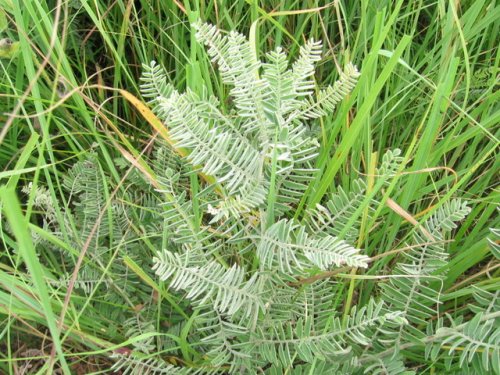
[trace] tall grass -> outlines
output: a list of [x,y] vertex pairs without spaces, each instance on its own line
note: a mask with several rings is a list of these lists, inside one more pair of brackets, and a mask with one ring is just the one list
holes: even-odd
[[[316,75],[317,89],[335,81],[338,67],[352,60],[363,73],[354,92],[337,110],[335,115],[321,121],[321,145],[317,176],[300,203],[299,215],[319,202],[337,184],[349,190],[349,183],[362,173],[373,171],[384,151],[398,147],[404,151],[405,167],[384,193],[385,200],[398,203],[381,221],[382,206],[370,222],[363,222],[359,246],[373,251],[372,256],[398,248],[401,230],[411,225],[404,215],[410,211],[416,220],[423,220],[454,195],[469,200],[472,211],[448,247],[451,256],[444,287],[444,312],[454,314],[469,303],[475,286],[494,291],[499,285],[499,261],[492,257],[487,242],[490,228],[499,227],[498,204],[499,71],[500,57],[498,49],[500,6],[493,0],[464,1],[336,1],[328,4],[318,0],[256,0],[164,1],[160,0],[68,1],[0,0],[9,25],[2,35],[20,43],[17,55],[0,60],[1,123],[0,172],[2,218],[0,232],[0,373],[14,374],[31,362],[38,373],[50,373],[58,367],[67,373],[106,371],[110,365],[109,354],[130,344],[121,322],[113,320],[91,295],[77,294],[69,278],[67,285],[47,282],[66,273],[70,275],[83,264],[92,261],[85,252],[85,237],[75,244],[67,232],[55,237],[42,227],[35,194],[37,186],[45,186],[55,205],[54,214],[61,222],[69,205],[62,181],[72,164],[96,151],[104,175],[108,176],[106,194],[136,206],[137,202],[123,183],[123,174],[148,169],[149,144],[156,135],[154,128],[117,89],[124,89],[137,97],[141,63],[157,60],[170,72],[171,82],[178,88],[199,88],[202,83],[223,99],[228,94],[202,48],[194,42],[190,22],[199,17],[225,30],[236,29],[246,34],[253,28],[258,53],[282,44],[293,58],[304,38],[323,39],[326,54]],[[142,304],[170,304],[174,315],[189,322],[194,316],[144,271],[155,249],[137,217],[130,217],[129,229],[138,233],[144,253],[127,259],[122,267],[138,279],[121,294],[146,296]],[[367,303],[375,281],[352,278],[343,283],[337,309],[346,314],[355,303]],[[62,270],[58,254],[38,253],[31,242],[30,232],[59,248],[73,266]],[[196,346],[188,341],[189,325],[177,338],[182,360],[188,362],[196,355]],[[372,276],[392,265],[393,256],[379,258],[369,269]],[[425,373],[439,373],[441,366],[423,358],[414,358]],[[109,278],[110,263],[97,265],[97,283]],[[103,205],[101,216],[112,221],[113,205]],[[201,187],[195,177],[188,184],[193,196]],[[132,301],[118,308],[132,310],[141,307]],[[124,168],[115,161],[120,155],[131,162]],[[33,187],[27,195],[20,190],[31,182]],[[157,323],[164,322],[158,307]]]

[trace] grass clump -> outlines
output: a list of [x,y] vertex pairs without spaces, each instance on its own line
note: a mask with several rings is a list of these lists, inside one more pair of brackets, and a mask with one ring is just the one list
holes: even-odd
[[[495,38],[497,5],[483,1],[459,8],[454,3],[392,2],[333,3],[325,6],[293,2],[182,2],[48,3],[26,1],[22,13],[17,1],[0,3],[7,19],[6,35],[21,48],[2,60],[5,125],[1,133],[1,235],[3,249],[0,266],[1,372],[76,373],[308,373],[499,373],[498,260],[495,176],[498,139],[496,99],[498,54]],[[217,27],[197,21],[201,13]]]

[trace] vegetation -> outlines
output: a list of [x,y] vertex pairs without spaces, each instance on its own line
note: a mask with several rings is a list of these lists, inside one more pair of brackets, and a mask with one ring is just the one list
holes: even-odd
[[494,1],[455,2],[391,1],[332,2],[304,1],[69,1],[0,0],[0,50],[2,109],[0,191],[0,373],[162,373],[369,374],[500,373],[498,166],[498,36],[500,8]]

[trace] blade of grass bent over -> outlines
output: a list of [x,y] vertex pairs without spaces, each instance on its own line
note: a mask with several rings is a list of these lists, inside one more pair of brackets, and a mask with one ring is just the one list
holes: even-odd
[[39,294],[40,302],[42,306],[52,338],[56,353],[65,374],[71,373],[65,359],[60,340],[60,333],[57,327],[56,320],[52,309],[49,295],[46,284],[43,278],[43,271],[33,244],[31,239],[26,220],[21,210],[19,201],[14,190],[3,187],[0,190],[0,197],[3,207],[3,209],[18,243],[18,250],[25,262],[33,280],[33,282]]

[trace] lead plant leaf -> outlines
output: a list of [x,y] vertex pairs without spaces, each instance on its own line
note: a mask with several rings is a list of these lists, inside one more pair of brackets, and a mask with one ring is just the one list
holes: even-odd
[[496,228],[490,228],[490,231],[491,235],[488,239],[489,245],[492,253],[498,261],[499,259],[500,261],[500,229]]
[[476,371],[487,373],[500,374],[500,318],[497,310],[497,314],[484,315],[482,312],[477,314],[469,321],[457,327],[443,327],[438,329],[436,333],[436,342],[451,355],[452,354],[458,355],[458,364],[460,368],[472,366]]
[[341,74],[339,80],[336,81],[334,85],[329,86],[319,92],[316,98],[309,97],[301,102],[301,107],[291,114],[288,121],[295,120],[312,119],[322,117],[332,112],[340,101],[353,90],[356,84],[359,73],[354,65],[349,63]]
[[217,177],[218,182],[224,185],[230,194],[241,194],[254,192],[263,196],[266,188],[262,178],[263,158],[255,148],[244,138],[240,137],[202,117],[204,99],[189,89],[184,95],[175,91],[167,98],[159,99],[159,112],[165,119],[169,126],[170,135],[178,148],[191,150],[186,159],[194,166],[201,166],[203,173]]
[[468,304],[468,308],[473,316],[463,323],[461,318],[455,320],[449,315],[445,316],[450,322],[448,326],[443,323],[444,319],[440,319],[436,325],[427,328],[431,333],[427,339],[426,354],[433,362],[440,356],[444,356],[447,370],[451,372],[452,368],[458,367],[464,373],[485,373],[500,374],[500,291],[489,292],[478,287],[473,287],[475,303]]
[[311,235],[306,232],[306,227],[291,221],[281,220],[271,226],[263,235],[257,248],[257,255],[259,258],[262,266],[266,269],[272,269],[276,268],[285,273],[293,273],[293,266],[301,269],[307,266],[311,267],[315,266],[323,270],[328,269],[331,265],[340,266],[347,265],[353,267],[367,267],[368,257],[359,253],[359,251],[344,241],[330,235],[316,236]]
[[346,241],[352,243],[358,238],[359,222],[356,221],[352,227],[347,227],[348,223],[358,209],[362,204],[365,198],[366,185],[363,179],[353,180],[349,193],[339,186],[336,192],[330,195],[328,200],[323,204],[317,204],[315,209],[310,209],[305,222],[311,232],[336,236],[340,236],[342,231],[346,232],[343,236]]
[[187,257],[164,250],[163,252],[158,252],[157,257],[153,259],[154,265],[153,269],[162,281],[170,279],[170,287],[177,290],[182,289],[187,291],[186,298],[197,301],[201,305],[210,302],[215,309],[231,316],[241,311],[246,318],[255,317],[264,307],[260,297],[260,290],[257,273],[249,281],[245,281],[245,270],[235,264],[231,268],[226,269],[215,261],[205,265],[192,265]]
[[212,253],[218,249],[219,241],[212,239],[212,235],[208,231],[208,227],[197,225],[192,202],[187,196],[186,190],[180,191],[179,186],[181,186],[181,177],[180,172],[167,167],[159,181],[161,185],[157,192],[163,193],[164,201],[161,205],[163,220],[162,230],[168,234],[169,240],[190,254],[190,258],[206,259],[205,255]]
[[218,368],[229,365],[229,373],[236,372],[239,368],[251,368],[252,355],[246,352],[242,346],[247,338],[249,332],[248,328],[231,322],[217,311],[212,310],[208,310],[198,318],[198,323],[203,325],[199,331],[206,336],[202,340],[203,344],[210,348],[206,354],[210,360],[210,364]]
[[[470,210],[466,202],[455,199],[440,207],[423,225],[423,229],[416,230],[413,235],[413,241],[415,245],[412,249],[403,255],[403,260],[398,262],[388,283],[382,285],[384,299],[389,302],[393,309],[401,310],[404,318],[417,325],[426,324],[430,318],[437,314],[440,303],[441,288],[444,275],[442,269],[447,264],[448,255],[445,250],[443,242],[445,234],[456,227],[456,223],[466,217]],[[402,328],[390,342],[394,339],[399,343],[405,335],[410,340],[421,339],[423,332],[411,325]]]
[[311,96],[314,89],[315,85],[312,79],[315,71],[315,64],[320,61],[322,57],[322,42],[309,39],[305,45],[300,47],[299,58],[294,62],[292,67],[293,85],[293,92],[295,92],[298,97],[307,96]]
[[113,353],[110,357],[115,360],[115,362],[111,369],[113,372],[125,375],[158,375],[162,374],[169,375],[186,374],[190,373],[185,368],[177,367],[162,360],[157,358],[138,355],[134,353],[129,354],[117,353]]
[[147,102],[156,113],[158,110],[158,100],[161,98],[168,98],[174,92],[174,87],[169,83],[166,75],[162,68],[153,60],[150,65],[144,64],[141,79],[140,89],[143,97],[148,100]]
[[263,71],[262,76],[269,84],[270,92],[264,104],[267,115],[271,117],[272,121],[276,123],[283,122],[285,115],[294,109],[298,102],[294,94],[296,90],[294,86],[294,79],[293,72],[288,69],[288,57],[280,46],[276,50],[266,54],[267,62],[263,64]]
[[199,42],[204,44],[208,47],[207,51],[213,62],[217,63],[224,83],[234,86],[230,92],[233,98],[238,115],[243,119],[242,126],[247,133],[260,133],[262,142],[268,142],[266,129],[270,124],[264,109],[264,100],[269,91],[269,81],[260,78],[259,73],[262,63],[257,58],[247,38],[234,30],[224,37],[214,25],[199,23],[193,25],[197,31],[196,36]]
[[[143,317],[138,315],[130,318],[123,322],[123,324],[126,329],[125,335],[129,338],[135,339],[138,336],[143,335],[149,333],[155,333],[156,331],[153,321],[143,321]],[[155,348],[154,342],[155,338],[152,334],[152,336],[140,340],[134,341],[134,347],[138,350],[144,353],[148,353],[152,352]]]
[[316,359],[323,360],[336,361],[347,358],[353,349],[352,345],[367,346],[371,344],[370,336],[378,329],[385,325],[400,322],[399,313],[384,312],[384,303],[371,300],[368,304],[359,310],[355,308],[350,314],[347,324],[344,328],[339,319],[334,319],[329,330],[319,332],[315,326],[315,316],[300,318],[294,323],[279,324],[266,328],[258,328],[255,336],[252,340],[252,344],[257,348],[259,354],[268,361],[275,364],[279,363],[285,367],[289,366],[297,359],[311,363]]

